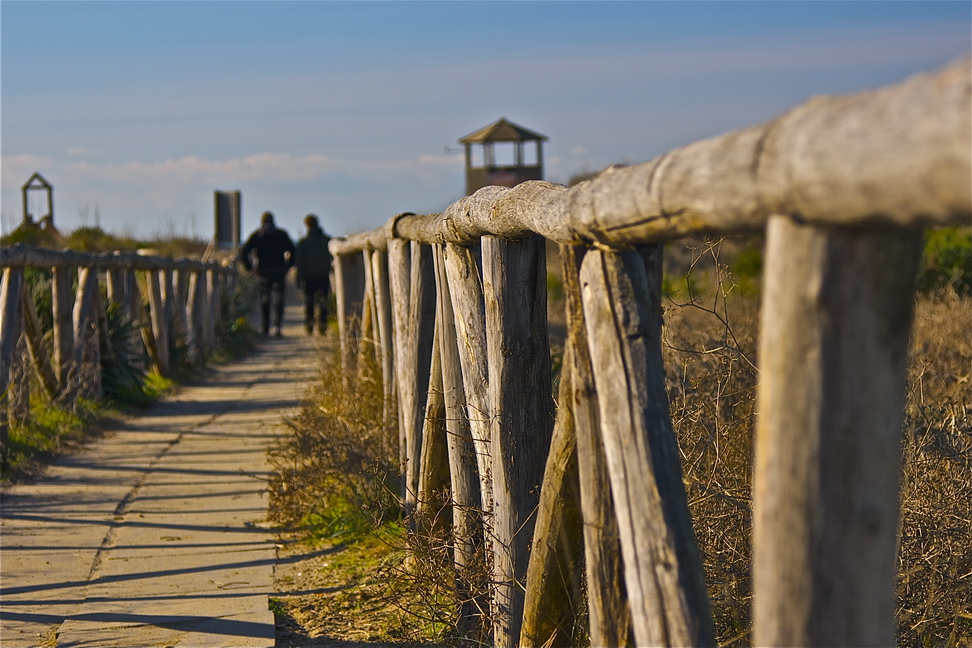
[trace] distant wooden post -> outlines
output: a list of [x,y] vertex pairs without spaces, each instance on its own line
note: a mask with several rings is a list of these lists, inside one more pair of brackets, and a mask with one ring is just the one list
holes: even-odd
[[382,375],[383,405],[383,417],[384,427],[386,431],[396,428],[393,416],[395,409],[395,370],[394,345],[392,329],[392,308],[389,282],[388,259],[387,253],[376,249],[371,256],[372,268],[372,278],[375,288],[375,297],[380,360]]
[[156,348],[159,374],[167,378],[170,374],[169,321],[166,317],[166,309],[163,300],[161,271],[149,270],[146,274],[147,295],[149,304],[152,329]]
[[484,286],[493,467],[494,605],[493,610],[494,644],[500,648],[518,644],[523,608],[523,591],[541,484],[553,426],[549,347],[546,320],[545,240],[539,236],[520,240],[506,240],[488,236],[482,238]]
[[715,646],[715,640],[705,583],[682,480],[679,453],[670,420],[661,354],[661,246],[653,246],[644,259],[637,251],[619,253],[590,250],[582,262],[580,280],[604,444],[619,527],[626,586],[637,646]]
[[759,408],[754,479],[754,645],[795,646],[889,646],[895,643],[894,613],[899,496],[900,437],[914,286],[922,240],[920,230],[843,231],[798,224],[783,216],[772,218],[768,226],[763,308],[761,316]]
[[51,363],[49,354],[43,340],[44,335],[33,299],[28,290],[22,290],[24,315],[24,324],[28,345],[29,352],[40,382],[49,400],[53,400],[58,395],[58,379]]
[[335,286],[337,306],[337,314],[342,362],[342,366],[346,372],[351,365],[360,329],[365,287],[362,254],[339,254],[334,257]]
[[206,270],[207,280],[207,292],[209,313],[208,330],[210,353],[214,352],[218,348],[220,341],[219,335],[222,325],[222,305],[221,278],[220,273],[215,269],[211,268]]
[[399,467],[401,475],[401,488],[403,502],[407,491],[405,469],[407,461],[407,450],[406,427],[402,391],[402,385],[409,382],[410,371],[406,366],[407,361],[405,357],[408,334],[408,315],[410,288],[409,284],[411,275],[410,267],[411,261],[410,242],[403,239],[390,239],[387,244],[388,250],[389,281],[391,298],[394,351],[395,386],[397,398],[399,461]]
[[188,271],[180,269],[172,270],[173,304],[173,318],[172,322],[176,344],[184,346],[188,344],[189,331],[188,314]]
[[101,360],[97,311],[100,301],[97,269],[92,267],[80,267],[78,273],[78,290],[73,313],[74,333],[75,365],[78,369],[79,386],[79,394],[90,399],[97,400],[101,399],[101,373],[100,364]]
[[13,365],[15,349],[21,334],[21,321],[22,292],[25,291],[22,268],[16,267],[4,268],[2,288],[0,286],[0,454],[0,461],[5,462],[8,445],[9,426],[8,421],[8,411],[10,379],[10,370]]
[[54,359],[58,376],[60,391],[67,394],[73,393],[75,385],[72,385],[72,375],[75,371],[74,328],[73,314],[74,294],[72,287],[73,281],[73,269],[69,266],[56,266],[51,269],[52,301],[54,329],[53,339]]

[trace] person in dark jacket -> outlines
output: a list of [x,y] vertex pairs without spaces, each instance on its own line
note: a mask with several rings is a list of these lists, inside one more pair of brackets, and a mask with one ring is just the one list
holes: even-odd
[[240,259],[246,270],[254,272],[261,278],[261,300],[262,332],[266,335],[270,330],[271,303],[273,307],[273,331],[275,336],[280,337],[284,307],[285,287],[285,277],[294,260],[295,247],[287,232],[275,226],[272,212],[265,212],[261,218],[261,227],[250,236],[240,253]]
[[313,334],[315,319],[315,310],[318,311],[318,330],[321,335],[325,335],[327,323],[327,306],[329,291],[329,279],[332,261],[328,246],[330,239],[321,228],[316,215],[310,214],[303,220],[308,231],[305,237],[299,240],[296,249],[295,260],[297,285],[303,287],[305,298],[305,325],[308,335]]

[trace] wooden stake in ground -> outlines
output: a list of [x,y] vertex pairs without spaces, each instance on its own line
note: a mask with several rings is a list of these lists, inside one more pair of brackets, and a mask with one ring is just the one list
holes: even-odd
[[526,573],[544,467],[550,444],[553,420],[550,387],[550,361],[546,317],[546,287],[545,242],[542,236],[513,241],[483,236],[483,282],[485,302],[493,472],[494,604],[493,608],[494,644],[502,648],[516,645],[519,639]]
[[907,355],[915,282],[922,241],[921,231],[842,231],[798,224],[783,216],[772,218],[768,230],[759,356],[761,373],[754,481],[754,644],[788,646],[894,646],[894,623],[900,439]]
[[564,245],[561,249],[566,302],[568,338],[563,371],[571,371],[573,411],[577,442],[578,465],[587,584],[589,634],[592,646],[622,646],[630,643],[631,622],[624,582],[618,526],[611,491],[609,474],[602,436],[579,279],[580,266],[585,250],[582,246]]
[[636,644],[646,646],[713,646],[715,642],[705,582],[681,477],[680,458],[669,415],[661,353],[660,287],[661,283],[661,246],[655,246],[647,256],[652,266],[646,273],[645,259],[636,250],[620,253],[592,250],[584,257],[580,279],[603,437],[620,534],[626,584]]

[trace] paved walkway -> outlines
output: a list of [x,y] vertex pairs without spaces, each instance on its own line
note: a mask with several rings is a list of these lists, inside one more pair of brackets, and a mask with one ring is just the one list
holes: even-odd
[[302,317],[296,307],[288,307],[283,339],[267,338],[248,359],[221,367],[205,384],[189,388],[122,425],[85,450],[60,460],[37,483],[12,487],[3,491],[0,536],[0,644],[5,648],[41,646],[241,648],[274,646],[274,617],[267,607],[276,555],[273,535],[263,523],[266,511],[267,446],[281,430],[280,414],[298,404],[302,382],[312,376],[316,345],[297,324]]

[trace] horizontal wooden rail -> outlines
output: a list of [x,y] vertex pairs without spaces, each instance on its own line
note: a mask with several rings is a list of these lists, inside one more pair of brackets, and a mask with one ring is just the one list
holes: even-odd
[[189,259],[174,259],[168,257],[119,252],[109,253],[88,253],[70,250],[56,250],[20,244],[0,248],[0,267],[92,267],[102,269],[173,270],[214,271],[236,274],[235,269],[225,267],[217,263],[206,263]]
[[972,59],[966,58],[935,74],[919,74],[895,86],[849,96],[815,98],[769,122],[684,146],[640,165],[608,168],[597,177],[569,189],[548,182],[530,181],[512,188],[486,187],[433,215],[399,214],[382,228],[330,242],[333,255],[366,249],[385,249],[387,240],[397,237],[428,243],[474,244],[483,235],[518,239],[536,234],[561,243],[578,241],[620,247],[674,239],[691,234],[720,234],[762,230],[772,214],[788,215],[803,223],[844,226],[926,226],[968,222],[972,217]]
[[[333,241],[343,361],[351,370],[355,335],[371,341],[381,362],[386,423],[397,410],[404,503],[421,517],[427,497],[445,483],[454,503],[452,528],[459,626],[469,638],[506,646],[568,646],[585,597],[592,645],[710,646],[716,640],[668,405],[661,349],[662,242],[690,235],[766,232],[754,486],[753,641],[756,645],[893,646],[899,450],[907,346],[923,227],[972,221],[972,57],[936,73],[917,75],[897,85],[848,97],[817,97],[765,124],[694,143],[634,167],[612,167],[571,189],[545,182],[484,188],[435,215],[398,214],[380,228]],[[552,416],[546,324],[546,258],[542,237],[560,243],[569,328],[556,419]],[[483,596],[483,579],[468,568],[476,562],[490,565],[489,592]]]
[[[66,250],[53,250],[20,244],[0,249],[0,266],[3,270],[3,284],[0,293],[0,452],[6,452],[9,421],[28,415],[28,411],[13,412],[10,403],[28,403],[30,380],[23,352],[18,354],[16,348],[26,348],[40,385],[48,399],[71,404],[78,396],[97,401],[103,397],[102,358],[112,352],[107,322],[107,304],[115,303],[134,325],[152,367],[163,376],[171,375],[173,354],[179,344],[185,347],[190,361],[201,362],[216,349],[221,321],[221,296],[235,290],[237,269],[193,260],[121,252],[97,254]],[[52,332],[46,335],[25,279],[24,269],[34,267],[50,271]]]

